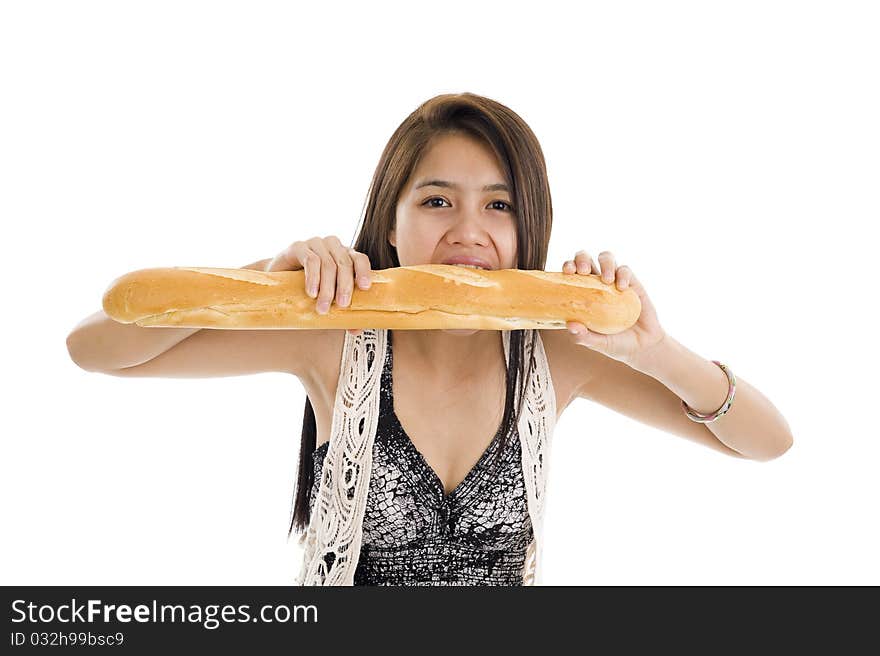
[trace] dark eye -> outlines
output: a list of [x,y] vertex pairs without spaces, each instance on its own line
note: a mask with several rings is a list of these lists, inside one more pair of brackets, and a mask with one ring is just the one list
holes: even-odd
[[[429,204],[433,201],[439,201],[446,202],[445,199],[438,197],[432,197],[423,202],[422,205],[426,205],[433,208],[439,208],[443,206],[431,205]],[[494,203],[492,204],[499,203],[503,205],[507,208],[500,211],[512,211],[512,207],[504,201],[497,200],[492,202]]]
[[[421,204],[426,205],[427,205],[433,201],[444,201],[445,203],[445,199],[437,197],[433,197],[426,200],[426,201]],[[439,206],[433,205],[429,205],[429,207],[437,208]]]

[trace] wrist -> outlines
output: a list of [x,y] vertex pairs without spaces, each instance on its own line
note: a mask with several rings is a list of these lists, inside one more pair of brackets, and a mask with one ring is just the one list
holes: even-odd
[[656,378],[659,373],[663,370],[664,364],[669,362],[675,356],[677,341],[665,332],[663,336],[657,343],[639,352],[636,357],[631,360],[627,363],[631,368]]

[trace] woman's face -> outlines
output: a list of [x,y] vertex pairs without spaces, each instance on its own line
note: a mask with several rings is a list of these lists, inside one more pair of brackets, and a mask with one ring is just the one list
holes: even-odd
[[[517,252],[516,218],[513,212],[512,197],[505,185],[505,179],[492,150],[481,142],[467,135],[447,134],[434,139],[403,189],[396,205],[396,226],[389,236],[389,242],[396,247],[400,265],[442,263],[454,256],[468,256],[482,259],[490,269],[516,268]],[[446,330],[452,334],[473,334],[476,330]],[[492,185],[499,185],[504,188],[484,189]]]
[[[396,247],[400,265],[440,263],[453,256],[464,255],[480,258],[492,269],[516,268],[516,219],[512,209],[512,197],[507,189],[484,190],[487,185],[505,185],[504,177],[491,149],[473,138],[462,135],[443,135],[432,142],[402,191],[396,207],[396,226],[389,236],[389,242]],[[448,182],[451,186],[423,185],[432,181]]]

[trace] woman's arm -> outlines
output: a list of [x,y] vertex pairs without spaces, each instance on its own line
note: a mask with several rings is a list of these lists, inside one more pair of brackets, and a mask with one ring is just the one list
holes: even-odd
[[[66,340],[68,351],[71,358],[79,367],[89,371],[97,371],[135,366],[151,360],[165,352],[201,329],[197,328],[144,327],[133,324],[124,324],[109,318],[102,309],[83,320],[71,331]],[[267,258],[240,268],[244,269],[263,270],[273,258]]]

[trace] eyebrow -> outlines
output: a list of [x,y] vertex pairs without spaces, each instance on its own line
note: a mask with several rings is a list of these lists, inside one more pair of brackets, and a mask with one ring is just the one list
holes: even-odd
[[[457,189],[460,187],[456,184],[448,181],[436,179],[430,179],[419,183],[414,187],[417,189],[428,186],[446,187],[447,188]],[[482,191],[510,191],[506,184],[500,183],[485,185]]]

